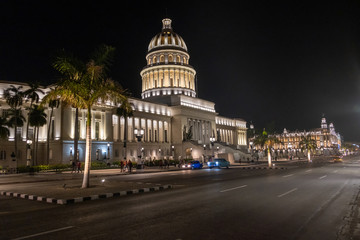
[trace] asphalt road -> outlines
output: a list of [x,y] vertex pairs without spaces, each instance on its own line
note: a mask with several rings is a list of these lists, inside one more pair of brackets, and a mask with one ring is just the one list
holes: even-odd
[[118,176],[125,180],[140,181],[151,181],[175,185],[174,189],[117,198],[99,200],[70,205],[55,205],[0,196],[0,239],[174,239],[299,239],[338,239],[338,234],[344,226],[353,202],[359,191],[360,181],[359,182],[360,158],[354,158],[343,163],[292,164],[286,169],[268,170],[270,169],[244,170],[240,168],[191,170],[172,172]]

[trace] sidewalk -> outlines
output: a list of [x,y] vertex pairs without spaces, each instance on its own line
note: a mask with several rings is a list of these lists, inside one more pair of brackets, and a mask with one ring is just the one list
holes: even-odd
[[[120,169],[112,169],[90,170],[90,187],[83,189],[81,187],[83,177],[83,173],[71,173],[71,171],[57,172],[40,172],[33,175],[28,174],[8,174],[0,175],[0,195],[1,195],[51,203],[62,204],[66,204],[80,202],[102,198],[116,197],[121,196],[139,193],[163,190],[173,188],[173,186],[169,184],[162,185],[162,184],[150,182],[137,182],[127,181],[120,177],[124,175],[141,174],[174,171],[181,171],[185,169],[172,166],[168,168],[148,167],[141,169],[133,169],[132,173],[124,172],[120,172]],[[268,164],[262,162],[258,164],[257,163],[235,163],[230,166],[235,167],[241,167],[250,169],[256,167],[264,168]],[[207,165],[203,166],[206,170]]]

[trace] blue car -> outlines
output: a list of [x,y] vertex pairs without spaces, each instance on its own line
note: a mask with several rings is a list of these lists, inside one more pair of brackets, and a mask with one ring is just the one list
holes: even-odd
[[181,165],[181,168],[184,169],[201,169],[203,166],[203,164],[198,161],[194,161],[196,160],[189,162]]
[[217,158],[210,161],[207,163],[209,168],[212,169],[213,167],[217,167],[219,168],[224,167],[229,168],[230,164],[230,162],[225,159],[221,158]]
[[203,166],[203,164],[198,161],[192,161],[190,162],[191,166],[191,169],[201,169]]

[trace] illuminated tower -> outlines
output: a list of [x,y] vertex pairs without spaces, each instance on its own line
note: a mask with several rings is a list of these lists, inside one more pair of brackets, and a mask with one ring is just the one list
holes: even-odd
[[171,26],[171,19],[166,18],[162,20],[163,26],[162,31],[153,37],[149,44],[146,59],[147,64],[140,73],[142,80],[142,98],[150,101],[165,96],[180,95],[184,95],[196,98],[195,79],[196,72],[193,67],[189,65],[189,56],[186,44],[180,36],[174,32]]
[[326,119],[324,116],[321,121],[321,128],[323,129],[327,129],[328,128],[327,125]]

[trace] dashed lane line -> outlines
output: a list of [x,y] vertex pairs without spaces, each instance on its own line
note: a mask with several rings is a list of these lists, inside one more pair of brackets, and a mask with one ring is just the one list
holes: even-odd
[[293,192],[298,190],[299,189],[296,188],[292,189],[284,193],[277,196],[278,197],[280,198],[289,194]]
[[13,239],[14,240],[26,239],[31,238],[38,236],[45,235],[51,233],[57,232],[65,230],[72,228],[74,228],[74,226],[68,226],[66,227],[60,228],[51,230],[30,235],[17,238]]
[[243,185],[241,186],[236,187],[228,189],[227,189],[220,191],[220,192],[224,193],[222,192],[226,192],[234,190],[243,188],[247,187],[247,185]]
[[327,177],[327,175],[326,175],[319,177],[319,179],[322,179]]

